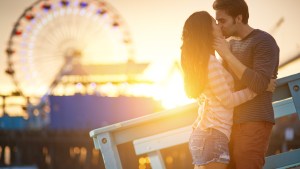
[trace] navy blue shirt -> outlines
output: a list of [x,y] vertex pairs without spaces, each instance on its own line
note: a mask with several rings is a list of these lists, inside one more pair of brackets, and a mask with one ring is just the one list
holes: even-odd
[[232,72],[235,80],[235,91],[240,90],[248,87],[250,89],[258,94],[254,99],[235,107],[233,119],[234,123],[241,123],[255,121],[266,121],[274,123],[275,121],[274,117],[274,113],[272,105],[272,93],[267,91],[266,90],[268,86],[269,82],[271,78],[277,78],[278,71],[279,57],[279,48],[274,38],[269,34],[265,32],[258,29],[254,29],[248,36],[241,40],[230,40],[231,50],[234,56],[244,64],[247,68],[240,81]]

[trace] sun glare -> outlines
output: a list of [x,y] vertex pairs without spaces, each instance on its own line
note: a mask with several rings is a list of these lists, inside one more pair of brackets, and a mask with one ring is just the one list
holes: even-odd
[[164,108],[165,107],[167,109],[173,108],[178,106],[186,104],[192,102],[192,100],[188,99],[185,94],[184,92],[183,81],[179,72],[174,72],[167,83],[166,84],[162,86],[163,90],[163,92],[161,92],[161,102]]
[[156,100],[159,100],[164,108],[166,109],[175,108],[175,107],[189,103],[191,103],[193,100],[187,98],[185,94],[183,85],[183,81],[180,70],[177,63],[175,62],[169,66],[169,68],[166,66],[158,65],[154,66],[149,70],[148,74],[148,78],[153,79],[160,79],[153,87],[152,85],[152,90],[148,91],[151,96]]

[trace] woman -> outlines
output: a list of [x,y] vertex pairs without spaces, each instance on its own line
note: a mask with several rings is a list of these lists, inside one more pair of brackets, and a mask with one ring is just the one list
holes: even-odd
[[213,46],[214,38],[222,36],[220,29],[217,25],[215,20],[205,11],[196,12],[187,19],[184,25],[182,37],[183,43],[181,49],[181,64],[183,71],[185,90],[188,97],[196,99],[205,100],[199,108],[199,115],[193,126],[194,128],[189,141],[189,148],[193,159],[194,169],[205,169],[210,168],[215,169],[219,168],[221,169],[226,168],[229,161],[229,150],[228,146],[232,124],[233,110],[234,107],[247,101],[255,97],[257,95],[249,89],[233,92],[234,86],[234,81],[231,75],[226,70],[214,55],[215,52]]

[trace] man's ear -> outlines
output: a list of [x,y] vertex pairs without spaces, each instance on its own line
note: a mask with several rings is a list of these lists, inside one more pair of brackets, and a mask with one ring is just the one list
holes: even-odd
[[243,16],[241,14],[239,15],[235,18],[235,22],[238,23],[244,23],[242,22]]

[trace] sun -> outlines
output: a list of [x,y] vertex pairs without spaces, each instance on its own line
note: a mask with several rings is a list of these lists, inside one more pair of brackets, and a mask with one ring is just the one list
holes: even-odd
[[152,79],[156,81],[155,85],[152,86],[152,89],[150,93],[149,93],[155,100],[159,100],[165,109],[169,109],[173,108],[193,102],[193,100],[188,98],[185,94],[184,89],[184,85],[181,70],[177,60],[172,62],[157,64],[151,67],[147,73],[148,78]]

